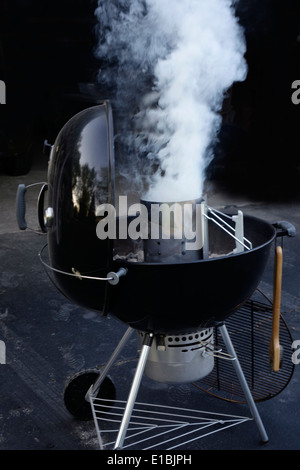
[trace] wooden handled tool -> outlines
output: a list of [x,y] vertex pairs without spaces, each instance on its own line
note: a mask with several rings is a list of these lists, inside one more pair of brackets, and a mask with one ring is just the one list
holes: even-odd
[[280,345],[279,335],[280,323],[281,290],[282,286],[282,268],[283,252],[281,246],[276,246],[275,253],[274,279],[273,292],[273,306],[272,329],[272,335],[270,344],[270,348],[269,361],[273,371],[279,371],[280,367],[280,363],[282,356],[282,348]]

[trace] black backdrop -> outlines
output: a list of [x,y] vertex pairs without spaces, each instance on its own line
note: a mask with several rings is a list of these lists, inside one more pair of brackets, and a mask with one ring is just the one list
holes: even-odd
[[[300,106],[292,103],[292,83],[300,78],[300,6],[298,0],[239,0],[237,7],[237,13],[244,28],[247,42],[247,60],[249,68],[247,80],[232,87],[229,111],[224,113],[224,121],[215,150],[215,157],[208,170],[208,178],[221,180],[233,189],[283,195],[297,192],[300,170],[299,125]],[[100,64],[93,53],[97,42],[95,30],[97,24],[94,12],[97,5],[97,0],[42,0],[0,0],[0,79],[5,81],[7,91],[6,106],[0,106],[0,137],[12,135],[19,144],[27,139],[46,138],[52,141],[65,121],[78,110],[93,103],[83,100],[79,93],[78,82],[95,82]],[[103,98],[107,98],[103,89]]]

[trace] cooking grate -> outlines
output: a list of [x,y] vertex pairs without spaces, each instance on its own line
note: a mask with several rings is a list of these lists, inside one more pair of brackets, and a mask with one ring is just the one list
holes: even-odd
[[[288,384],[294,372],[294,365],[291,358],[292,354],[292,338],[290,332],[282,315],[280,317],[280,343],[283,348],[281,366],[279,371],[273,372],[269,363],[269,350],[272,331],[272,306],[257,300],[250,299],[226,321],[226,325],[254,400],[258,402],[270,399],[280,393]],[[243,401],[244,395],[239,382],[233,370],[231,362],[215,358],[215,367],[211,373],[199,381],[195,385],[205,391],[221,398],[231,401]],[[217,327],[214,335],[216,348],[226,349]]]

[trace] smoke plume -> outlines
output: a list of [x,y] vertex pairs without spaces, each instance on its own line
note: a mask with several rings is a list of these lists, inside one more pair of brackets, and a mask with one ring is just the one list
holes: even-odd
[[211,148],[221,124],[220,111],[226,91],[234,82],[245,80],[247,67],[244,57],[245,42],[242,30],[235,15],[233,2],[228,0],[99,0],[95,14],[98,19],[99,40],[96,55],[101,59],[98,81],[111,92],[112,104],[118,115],[116,136],[121,148],[117,170],[124,178],[144,191],[143,198],[155,201],[182,201],[201,197],[203,190],[205,169],[211,158]]

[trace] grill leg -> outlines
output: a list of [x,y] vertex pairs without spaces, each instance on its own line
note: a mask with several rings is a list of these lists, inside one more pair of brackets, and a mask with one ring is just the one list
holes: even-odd
[[257,426],[263,443],[268,443],[268,438],[265,429],[259,414],[255,403],[249,388],[243,372],[236,354],[232,343],[227,329],[224,323],[223,325],[218,325],[224,342],[226,347],[229,354],[234,358],[232,362],[236,373],[244,393],[247,402],[254,420],[255,420]]
[[122,420],[118,435],[116,440],[114,449],[117,450],[122,448],[128,427],[131,416],[136,399],[137,394],[139,389],[147,359],[150,351],[153,339],[153,334],[151,333],[146,335],[144,341],[140,356],[134,378],[129,395]]
[[109,360],[104,368],[101,372],[98,378],[91,388],[87,393],[86,399],[89,401],[89,397],[93,397],[96,396],[99,389],[103,381],[107,375],[112,366],[126,344],[131,335],[134,330],[130,327],[129,327],[124,334],[118,345],[111,356]]

